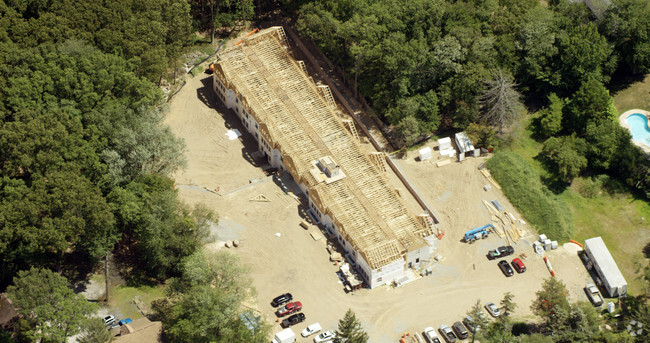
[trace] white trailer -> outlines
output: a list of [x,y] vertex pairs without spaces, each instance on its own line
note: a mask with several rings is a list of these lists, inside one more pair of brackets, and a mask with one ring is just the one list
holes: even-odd
[[465,132],[460,132],[455,134],[455,141],[458,147],[459,151],[459,155],[463,155],[467,156],[476,154],[475,153],[475,149],[471,141]]
[[609,297],[619,297],[625,295],[627,290],[627,284],[623,276],[601,237],[596,237],[585,240],[584,251],[591,263],[588,263],[588,269],[590,264],[598,275],[605,289],[609,295]]
[[273,343],[294,343],[296,340],[296,336],[294,332],[289,328],[287,328],[275,334],[275,336],[272,342]]

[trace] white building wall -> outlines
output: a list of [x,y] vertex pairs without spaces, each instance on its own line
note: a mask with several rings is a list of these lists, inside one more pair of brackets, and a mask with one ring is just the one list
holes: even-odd
[[433,247],[425,246],[421,248],[413,251],[408,252],[406,256],[406,267],[411,268],[418,269],[424,262],[429,260],[433,252]]
[[368,285],[371,289],[386,284],[390,284],[395,280],[402,278],[406,275],[405,270],[404,260],[399,259],[388,264],[380,268],[373,270],[370,267],[363,257],[359,255],[357,259],[358,265],[363,272],[365,278]]

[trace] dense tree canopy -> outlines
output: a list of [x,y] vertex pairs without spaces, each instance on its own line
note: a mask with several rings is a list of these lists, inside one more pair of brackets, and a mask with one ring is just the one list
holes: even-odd
[[267,337],[270,327],[260,321],[253,332],[246,327],[239,316],[245,311],[243,303],[250,300],[255,295],[249,275],[249,268],[241,263],[237,256],[223,251],[217,253],[199,250],[193,254],[183,259],[180,265],[181,272],[179,277],[171,280],[167,293],[168,297],[155,302],[154,309],[165,326],[168,337],[175,342],[190,342],[194,343],[209,342],[244,342],[259,343],[268,341]]
[[80,295],[75,294],[69,286],[69,280],[50,270],[33,268],[19,272],[12,285],[7,288],[8,295],[13,301],[19,312],[28,323],[29,327],[26,331],[20,333],[33,341],[58,343],[66,341],[66,338],[79,332],[81,324],[86,321],[86,317],[96,309],[96,305],[89,302]]
[[[650,45],[647,38],[650,32],[650,6],[647,1],[614,0],[608,10],[594,12],[582,1],[555,0],[546,5],[534,0],[460,1],[425,0],[407,1],[385,0],[340,1],[305,2],[300,8],[297,26],[302,33],[313,38],[331,59],[345,70],[352,87],[365,96],[387,124],[395,128],[400,145],[412,145],[421,135],[469,128],[480,136],[481,143],[495,143],[479,125],[488,124],[500,130],[522,111],[506,109],[519,106],[502,106],[518,96],[496,97],[495,93],[512,87],[494,87],[495,72],[514,77],[498,78],[514,85],[528,103],[545,108],[537,122],[537,135],[542,141],[550,136],[576,134],[579,140],[584,139],[590,147],[571,154],[565,147],[562,154],[552,154],[559,163],[548,164],[550,172],[567,181],[585,173],[606,173],[649,194],[648,162],[620,130],[612,128],[609,121],[617,116],[607,85],[616,70],[620,74],[646,72],[650,69]],[[303,1],[287,1],[295,5]]]
[[[98,2],[81,3],[61,0],[44,2],[32,1],[0,1],[0,103],[0,289],[5,287],[17,271],[34,266],[59,268],[66,254],[77,254],[81,261],[96,262],[122,237],[133,237],[134,231],[126,225],[119,207],[110,196],[149,174],[158,174],[161,179],[183,165],[182,143],[160,124],[165,108],[161,105],[162,93],[150,80],[158,81],[170,60],[179,54],[189,32],[189,4],[184,1],[170,0]],[[133,193],[140,203],[169,204],[167,218],[155,213],[160,208],[152,205],[139,207],[138,217],[158,218],[164,223],[179,223],[155,226],[161,231],[150,236],[195,240],[196,236],[171,234],[195,228],[190,211],[179,205],[170,180],[166,179],[167,192]],[[180,258],[191,253],[197,244],[167,240],[167,245],[159,245],[154,248],[170,250],[164,253],[157,252],[150,246],[140,252],[154,254],[178,254],[173,260],[158,258],[149,268],[163,268],[152,274],[158,277],[166,274]],[[153,244],[142,236],[138,236],[140,244]],[[182,247],[183,253],[171,246]]]
[[36,47],[45,43],[59,44],[73,38],[85,41],[105,52],[117,55],[132,64],[137,75],[145,77],[152,81],[159,81],[168,65],[179,53],[179,46],[185,45],[190,33],[190,4],[184,0],[146,0],[88,1],[81,2],[68,0],[44,1],[4,1],[0,1],[0,31],[7,32],[0,39],[9,40],[21,47]]

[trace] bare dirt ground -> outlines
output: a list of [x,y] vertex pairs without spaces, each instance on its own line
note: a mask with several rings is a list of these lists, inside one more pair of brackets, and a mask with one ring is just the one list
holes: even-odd
[[[515,244],[515,256],[526,253],[528,272],[507,278],[498,269],[496,261],[489,261],[485,256],[488,250],[505,244],[505,240],[495,235],[471,245],[459,241],[467,229],[489,223],[491,217],[481,201],[496,199],[509,211],[520,217],[500,191],[493,189],[487,192],[482,189],[488,182],[476,168],[485,158],[469,159],[461,163],[455,162],[439,168],[431,162],[416,162],[412,153],[399,163],[409,179],[440,217],[446,235],[437,244],[442,260],[431,264],[434,273],[398,288],[383,287],[346,294],[336,274],[337,267],[328,260],[326,239],[313,240],[308,231],[300,227],[301,213],[290,184],[286,180],[267,176],[252,155],[257,149],[252,137],[248,135],[234,113],[224,107],[212,92],[210,76],[201,75],[189,80],[184,88],[174,99],[165,121],[176,135],[183,138],[187,146],[188,168],[174,175],[181,198],[190,204],[202,202],[219,213],[222,225],[235,227],[242,246],[231,250],[251,266],[254,285],[258,292],[256,308],[270,322],[274,323],[274,333],[280,330],[269,302],[274,296],[290,291],[296,300],[302,301],[307,320],[293,328],[297,333],[312,322],[319,322],[325,330],[334,330],[348,308],[354,311],[371,337],[371,342],[397,342],[403,332],[421,332],[424,327],[450,324],[461,319],[476,301],[498,303],[505,292],[513,292],[518,307],[514,316],[523,319],[532,319],[530,305],[543,280],[550,276],[542,259],[534,254],[530,244],[535,238],[530,227],[525,228],[532,233]],[[590,279],[576,254],[576,245],[570,244],[548,253],[558,278],[568,285],[570,301],[586,300],[582,287]],[[244,134],[238,140],[227,140],[226,131],[235,127]],[[250,201],[261,193],[269,202]],[[306,339],[299,337],[299,342],[309,342],[314,338]],[[413,208],[412,201],[408,200],[409,208]]]

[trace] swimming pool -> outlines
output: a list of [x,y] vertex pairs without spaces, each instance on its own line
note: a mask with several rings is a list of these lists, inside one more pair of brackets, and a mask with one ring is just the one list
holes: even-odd
[[650,129],[648,125],[648,119],[645,115],[638,113],[634,113],[626,117],[625,121],[628,125],[630,129],[633,139],[638,142],[643,144],[650,145]]

